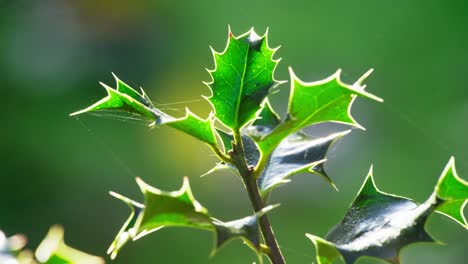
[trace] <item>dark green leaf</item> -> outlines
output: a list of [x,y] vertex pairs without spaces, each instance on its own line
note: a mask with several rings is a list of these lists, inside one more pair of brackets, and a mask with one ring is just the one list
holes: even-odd
[[331,145],[339,139],[350,132],[350,130],[332,134],[326,137],[314,138],[304,133],[296,133],[289,136],[273,151],[264,170],[258,179],[258,184],[262,196],[266,195],[274,188],[289,181],[288,177],[298,173],[313,173],[321,176],[334,187],[336,188],[333,182],[328,176],[323,169],[323,164],[326,159],[326,155]]
[[161,125],[166,124],[190,135],[208,144],[213,147],[216,145],[216,140],[213,125],[213,119],[211,116],[204,120],[192,113],[186,108],[186,116],[181,118],[175,118],[163,112],[155,107],[142,89],[140,93],[121,81],[114,75],[116,82],[116,89],[110,87],[102,83],[101,84],[107,91],[107,97],[84,109],[71,114],[73,116],[84,113],[102,110],[110,110],[123,111],[141,116],[148,120],[153,125]]
[[[463,207],[467,200],[466,191],[466,183],[456,175],[453,158],[452,157],[440,178],[434,192],[427,201],[421,204],[406,198],[384,193],[377,189],[374,183],[371,169],[362,187],[342,221],[328,232],[325,241],[312,235],[307,235],[315,244],[317,252],[317,260],[319,264],[325,264],[332,263],[341,258],[348,264],[354,263],[359,258],[363,256],[377,257],[393,263],[399,263],[399,253],[402,248],[415,242],[434,242],[434,239],[425,230],[426,221],[431,212],[447,209],[442,212],[466,227],[466,221],[460,221]],[[453,215],[454,210],[458,213]]]
[[266,207],[260,211],[253,215],[237,220],[227,222],[223,222],[217,219],[213,219],[213,224],[215,228],[216,234],[216,250],[229,241],[236,238],[240,238],[252,248],[258,252],[260,252],[261,248],[258,221],[260,217],[279,205],[275,205]]
[[252,28],[249,32],[239,36],[235,36],[229,31],[228,41],[224,51],[219,53],[212,50],[216,67],[208,72],[211,74],[212,80],[208,85],[212,91],[212,95],[208,99],[215,110],[215,114],[219,121],[228,127],[235,130],[239,129],[255,117],[255,113],[260,109],[260,105],[269,93],[270,89],[281,83],[274,79],[274,71],[279,61],[272,58],[277,49],[271,49],[268,45],[267,32],[260,38]]

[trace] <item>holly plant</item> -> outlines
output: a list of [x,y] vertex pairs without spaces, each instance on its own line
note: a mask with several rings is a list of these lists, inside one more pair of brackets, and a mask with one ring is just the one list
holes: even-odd
[[[144,197],[143,201],[138,202],[117,193],[111,192],[112,196],[126,204],[132,211],[107,251],[113,260],[125,244],[165,227],[188,227],[206,230],[215,233],[213,255],[223,245],[236,238],[243,240],[257,255],[260,263],[265,255],[272,264],[286,263],[267,215],[273,210],[282,210],[277,205],[269,203],[269,196],[274,189],[290,181],[291,176],[302,172],[320,176],[335,188],[334,182],[324,169],[328,150],[338,140],[352,131],[331,132],[324,136],[311,134],[303,129],[322,123],[330,122],[343,124],[353,128],[365,129],[351,115],[352,103],[359,97],[379,102],[383,100],[365,90],[364,82],[373,70],[365,73],[353,83],[346,83],[341,80],[341,69],[322,81],[304,82],[289,67],[290,89],[287,112],[283,117],[277,114],[267,98],[281,85],[288,82],[275,79],[275,70],[280,60],[274,57],[279,48],[271,48],[268,43],[268,34],[258,35],[253,29],[236,37],[229,29],[227,44],[222,52],[213,51],[214,67],[209,72],[211,80],[205,83],[211,90],[211,95],[204,97],[211,104],[212,112],[205,118],[192,113],[187,107],[185,116],[178,117],[167,114],[154,105],[143,89],[136,90],[116,77],[115,88],[102,83],[108,96],[71,116],[102,110],[128,113],[142,117],[153,127],[166,125],[183,132],[205,143],[220,161],[209,173],[224,169],[229,170],[241,179],[250,199],[253,211],[251,215],[240,215],[237,220],[216,219],[195,197],[191,190],[188,178],[184,178],[182,186],[179,190],[167,192],[156,188],[137,178],[136,182]],[[375,186],[371,172],[342,221],[330,231],[325,238],[307,234],[314,244],[318,263],[334,263],[340,261],[350,264],[362,256],[378,257],[399,264],[398,253],[403,246],[420,241],[434,241],[425,229],[426,218],[433,212],[442,213],[468,228],[462,211],[468,200],[468,184],[457,176],[453,157],[442,174],[433,194],[427,201],[420,204],[409,199],[381,192]]]

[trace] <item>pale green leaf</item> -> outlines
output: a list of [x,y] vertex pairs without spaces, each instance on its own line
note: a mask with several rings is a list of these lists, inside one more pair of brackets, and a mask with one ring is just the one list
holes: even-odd
[[101,84],[106,90],[108,94],[106,97],[86,108],[71,114],[71,116],[102,110],[111,110],[127,112],[138,115],[146,119],[152,125],[161,125],[166,124],[190,135],[208,144],[213,147],[216,145],[216,139],[213,124],[214,119],[211,116],[204,120],[186,109],[186,115],[181,118],[176,118],[167,114],[155,107],[141,88],[141,94],[123,82],[114,75],[116,82],[116,89],[112,88],[102,83]]
[[140,179],[136,180],[144,196],[144,204],[139,203],[111,191],[111,195],[127,204],[131,210],[131,214],[120,230],[110,247],[107,253],[114,259],[123,246],[129,241],[133,241],[158,230],[165,227],[188,227],[212,231],[216,234],[215,245],[213,253],[220,247],[235,238],[240,238],[246,242],[257,254],[261,254],[260,237],[258,226],[259,217],[266,213],[276,206],[269,206],[255,214],[238,220],[224,222],[211,217],[208,212],[199,202],[195,200],[190,188],[188,178],[185,176],[183,185],[180,190],[176,191],[168,192],[157,189],[145,183]]
[[341,69],[331,76],[323,80],[309,83],[301,81],[290,68],[289,70],[291,78],[291,88],[287,115],[285,119],[273,128],[271,132],[265,134],[261,137],[256,139],[259,148],[262,155],[261,159],[265,161],[268,157],[281,142],[290,135],[304,128],[318,123],[329,122],[341,123],[357,127],[362,128],[354,119],[351,114],[351,107],[357,96],[360,96],[382,102],[384,100],[369,93],[364,90],[365,86],[361,84],[371,72],[370,70],[352,85],[346,84],[340,80]]

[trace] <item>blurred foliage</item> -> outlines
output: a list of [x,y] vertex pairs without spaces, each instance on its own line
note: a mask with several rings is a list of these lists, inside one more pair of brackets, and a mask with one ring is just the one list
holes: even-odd
[[0,263],[5,264],[105,264],[104,259],[86,253],[66,245],[64,241],[64,232],[63,227],[54,224],[50,229],[46,236],[37,248],[34,253],[29,249],[25,249],[27,242],[27,238],[23,235],[19,234],[7,238],[0,229]]
[[[110,72],[114,72],[133,87],[143,86],[157,105],[182,116],[186,105],[206,117],[210,106],[198,96],[210,92],[200,81],[210,81],[204,68],[213,65],[208,44],[218,50],[223,47],[228,23],[236,35],[254,26],[260,33],[269,27],[271,46],[282,44],[277,56],[285,58],[277,70],[279,79],[287,79],[286,66],[294,65],[298,75],[306,81],[323,78],[343,67],[344,81],[355,80],[371,66],[376,70],[367,81],[368,88],[386,100],[382,105],[360,100],[353,111],[367,131],[355,131],[338,143],[328,156],[327,170],[341,191],[337,193],[318,177],[298,176],[293,184],[286,185],[273,194],[272,202],[281,201],[282,206],[271,213],[271,220],[289,263],[311,263],[315,256],[303,232],[322,235],[340,219],[363,180],[368,167],[372,162],[381,189],[422,201],[427,197],[443,164],[451,154],[457,157],[459,175],[468,175],[468,141],[465,137],[467,128],[468,96],[465,79],[468,59],[467,4],[461,0],[447,1],[312,1],[137,1],[6,0],[0,2],[0,77],[4,111],[0,112],[1,127],[0,154],[1,161],[0,228],[9,234],[26,233],[33,244],[38,244],[51,223],[58,222],[66,226],[68,243],[95,255],[103,255],[128,211],[114,203],[107,193],[112,189],[138,198],[138,190],[132,183],[136,175],[163,189],[177,189],[181,175],[189,175],[194,192],[200,193],[197,199],[223,220],[251,213],[240,182],[228,174],[197,178],[216,162],[206,157],[211,151],[189,137],[168,128],[151,129],[137,120],[115,120],[89,117],[69,118],[68,113],[102,97],[104,93],[98,86],[98,81],[112,83]],[[130,263],[136,258],[150,264],[156,258],[177,263],[236,263],[253,261],[256,256],[237,241],[209,260],[211,234],[195,230],[180,230],[168,228],[129,246],[114,263]],[[462,228],[439,216],[429,218],[429,228],[435,237],[446,242],[450,247],[428,246],[413,246],[403,250],[403,263],[463,263],[467,256],[468,238]],[[286,110],[277,100],[288,93],[287,84],[272,100],[276,108]],[[189,240],[176,239],[188,233],[193,237]],[[179,160],[192,161],[180,167]],[[185,254],[174,254],[175,247]],[[178,151],[183,144],[185,152]]]

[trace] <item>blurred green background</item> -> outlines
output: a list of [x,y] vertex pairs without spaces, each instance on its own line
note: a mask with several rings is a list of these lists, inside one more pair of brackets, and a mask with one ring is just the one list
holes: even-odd
[[[326,167],[340,189],[338,193],[320,178],[307,175],[296,176],[291,183],[273,192],[272,201],[283,205],[269,215],[288,263],[313,263],[314,257],[313,244],[304,237],[305,232],[322,235],[342,218],[373,162],[376,182],[382,190],[423,201],[431,193],[439,175],[451,155],[455,156],[459,174],[468,180],[468,87],[465,80],[468,73],[468,7],[464,1],[407,0],[385,1],[251,1],[192,1],[4,0],[0,2],[0,74],[2,102],[1,134],[0,228],[10,235],[21,232],[29,236],[31,249],[36,246],[53,223],[64,224],[66,243],[101,257],[128,215],[126,206],[109,196],[108,191],[113,190],[137,199],[142,199],[133,178],[138,175],[151,184],[165,190],[179,189],[184,175],[189,175],[195,196],[216,217],[227,221],[252,213],[240,180],[229,174],[218,174],[203,178],[198,177],[213,166],[217,160],[203,144],[170,128],[151,129],[138,120],[116,120],[88,115],[73,119],[67,115],[106,95],[98,81],[113,85],[112,72],[134,87],[144,87],[152,99],[175,115],[182,114],[186,105],[204,117],[208,114],[210,105],[199,96],[211,93],[202,83],[210,78],[205,69],[214,67],[208,45],[221,52],[224,47],[229,24],[235,34],[241,34],[253,26],[261,34],[269,27],[272,46],[282,45],[277,57],[284,57],[276,72],[279,79],[288,79],[287,66],[293,66],[296,74],[306,81],[320,80],[342,67],[344,81],[353,82],[370,67],[376,69],[367,81],[368,91],[384,98],[384,104],[358,99],[352,113],[368,131],[356,130],[338,143],[328,156]],[[212,233],[197,230],[167,228],[127,245],[113,263],[252,263],[256,256],[239,241],[234,241],[212,258],[208,257],[212,244]],[[428,223],[429,231],[448,246],[414,245],[402,251],[403,263],[465,263],[468,258],[468,232],[450,220],[434,214]],[[289,87],[285,84],[279,93],[273,96],[276,107],[284,111]]]

